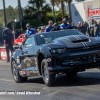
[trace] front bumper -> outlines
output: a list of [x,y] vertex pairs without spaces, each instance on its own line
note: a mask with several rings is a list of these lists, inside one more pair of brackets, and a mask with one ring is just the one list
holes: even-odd
[[99,68],[100,66],[100,52],[97,53],[97,52],[92,53],[94,52],[85,54],[78,55],[64,56],[60,56],[56,55],[52,57],[52,68],[50,69],[49,67],[49,72],[52,73],[63,73],[77,71],[77,72],[82,71],[86,69],[95,68]]
[[49,70],[50,74],[56,73],[55,74],[59,73],[63,73],[77,71],[78,72],[85,71],[85,69],[96,68],[100,68],[100,62],[95,62],[97,63],[93,63],[81,65],[77,66],[79,65],[71,67],[55,66],[55,68],[52,68]]

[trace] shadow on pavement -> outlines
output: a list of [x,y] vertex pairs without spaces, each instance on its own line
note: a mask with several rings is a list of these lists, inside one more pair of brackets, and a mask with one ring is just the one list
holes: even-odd
[[[54,87],[60,86],[58,87],[63,86],[80,86],[89,85],[100,84],[100,73],[98,72],[85,72],[83,73],[78,73],[77,75],[73,76],[61,75],[57,75],[56,78],[55,86]],[[40,78],[32,78],[28,80],[28,83],[35,83],[40,84],[44,84],[42,77],[38,77]]]

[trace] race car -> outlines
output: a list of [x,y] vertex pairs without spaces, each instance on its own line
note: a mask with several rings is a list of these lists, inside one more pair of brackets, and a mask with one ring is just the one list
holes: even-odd
[[15,43],[13,44],[17,45],[21,45],[25,39],[25,32],[24,34],[20,34],[16,40],[15,38]]
[[28,76],[29,77],[36,76],[42,76],[45,84],[48,86],[51,86],[55,84],[55,75],[58,74],[75,75],[79,72],[85,71],[85,69],[94,68],[99,68],[100,66],[100,39],[98,38],[94,38],[87,36],[86,36],[79,31],[74,29],[66,29],[68,30],[63,30],[50,32],[46,32],[32,35],[25,39],[25,40],[20,47],[20,49],[15,50],[12,55],[11,62],[11,69],[14,80],[18,83],[27,81]]

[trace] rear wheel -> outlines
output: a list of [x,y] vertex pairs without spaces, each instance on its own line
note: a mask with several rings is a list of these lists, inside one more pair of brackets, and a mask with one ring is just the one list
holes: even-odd
[[20,76],[18,68],[16,63],[14,62],[16,61],[12,61],[12,68],[11,66],[12,74],[14,79],[17,83],[26,82],[27,81],[27,77],[22,77]]
[[54,85],[55,81],[55,74],[50,74],[48,68],[48,64],[46,60],[47,59],[43,59],[41,64],[42,70],[42,74],[44,83],[48,86],[50,86]]

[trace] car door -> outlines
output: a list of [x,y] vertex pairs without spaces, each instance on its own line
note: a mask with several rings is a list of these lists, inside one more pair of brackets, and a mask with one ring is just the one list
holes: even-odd
[[34,38],[30,36],[30,37],[25,40],[23,44],[22,55],[23,58],[22,65],[24,68],[24,69],[29,70],[36,70],[35,63],[35,58],[34,60],[35,56],[33,53],[34,49]]
[[19,42],[23,43],[22,42],[22,35],[20,35],[19,40]]
[[22,41],[22,44],[25,39],[25,35],[22,35],[22,38],[21,43]]

